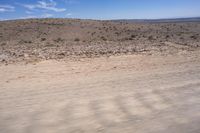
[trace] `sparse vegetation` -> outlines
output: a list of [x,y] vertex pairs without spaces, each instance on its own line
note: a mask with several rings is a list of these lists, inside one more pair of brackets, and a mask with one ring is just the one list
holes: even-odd
[[64,42],[64,39],[63,39],[59,37],[53,41],[57,43]]
[[136,35],[131,35],[131,38],[136,38]]
[[107,41],[107,39],[103,36],[101,36],[101,38],[103,41]]
[[197,36],[193,35],[189,37],[193,39],[196,40],[197,38]]
[[153,39],[154,41],[154,38],[151,34],[148,38],[148,40],[152,41]]
[[41,41],[46,41],[46,38],[41,38]]
[[[170,42],[174,44],[174,45],[179,44],[179,47],[169,47],[169,49],[176,49],[184,45],[188,46],[181,48],[181,50],[190,49],[194,48],[197,49],[199,48],[200,36],[199,38],[200,30],[200,23],[155,23],[157,24],[151,23],[152,24],[144,23],[133,23],[119,22],[105,21],[81,20],[49,19],[32,19],[30,20],[22,21],[3,22],[5,23],[0,22],[0,53],[5,53],[5,51],[9,52],[16,53],[15,55],[11,54],[10,55],[15,58],[22,58],[25,56],[18,56],[26,53],[34,58],[41,57],[47,59],[61,57],[58,53],[64,53],[66,54],[61,56],[67,56],[74,55],[81,56],[87,53],[88,57],[96,56],[100,56],[102,54],[116,54],[137,53],[140,51],[147,52],[152,52],[152,47],[156,49],[161,52],[170,51],[168,48],[163,48],[163,43]],[[22,25],[26,25],[25,27]],[[16,30],[12,29],[16,28]]]
[[166,34],[165,39],[169,39],[170,37],[171,36],[167,35]]
[[54,47],[54,44],[48,42],[45,46],[46,47]]
[[6,45],[5,41],[4,43],[1,43],[1,46],[5,46]]
[[75,38],[74,40],[75,42],[79,42],[81,40],[79,38]]
[[32,43],[32,41],[30,40],[21,40],[20,43]]

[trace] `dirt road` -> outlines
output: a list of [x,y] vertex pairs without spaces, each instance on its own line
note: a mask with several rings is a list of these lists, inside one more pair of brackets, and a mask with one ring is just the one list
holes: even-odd
[[93,133],[99,132],[106,133],[200,133],[200,58],[199,53],[165,56],[131,55],[105,58],[85,59],[62,61],[44,61],[39,63],[26,65],[16,64],[5,66],[0,66],[0,132],[3,133]]

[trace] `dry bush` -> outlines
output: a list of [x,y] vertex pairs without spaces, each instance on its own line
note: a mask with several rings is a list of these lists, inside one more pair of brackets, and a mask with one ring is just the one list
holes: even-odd
[[81,40],[79,38],[75,38],[74,41],[79,42]]
[[63,42],[65,40],[63,39],[59,37],[60,38],[55,39],[54,42],[59,43],[59,42]]
[[193,35],[191,36],[190,37],[190,38],[196,40],[197,38],[197,36]]
[[49,43],[48,43],[44,46],[47,47],[54,47],[56,45]]
[[154,40],[154,38],[151,34],[148,38],[148,40]]
[[131,35],[131,38],[136,38],[138,36],[136,35]]
[[103,36],[100,38],[104,41],[108,40]]
[[91,33],[92,36],[97,33],[95,32]]
[[165,36],[166,40],[167,39],[171,37],[168,35]]
[[1,43],[1,46],[5,46],[7,44],[5,43]]
[[46,41],[46,38],[41,38],[41,41]]
[[20,40],[19,43],[32,43],[32,41],[28,40]]

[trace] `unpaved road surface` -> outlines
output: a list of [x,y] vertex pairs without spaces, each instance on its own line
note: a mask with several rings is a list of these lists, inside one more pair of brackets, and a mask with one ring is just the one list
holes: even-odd
[[106,57],[91,59],[85,59],[62,61],[44,61],[39,63],[23,65],[24,64],[13,64],[6,66],[0,66],[0,133],[94,133],[98,132],[103,133],[200,133],[200,58],[199,53],[189,53],[189,54],[162,56],[133,55],[119,56],[106,58]]

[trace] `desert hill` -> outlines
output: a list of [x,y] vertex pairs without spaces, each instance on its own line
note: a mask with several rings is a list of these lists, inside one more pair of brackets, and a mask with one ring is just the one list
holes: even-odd
[[20,20],[4,21],[0,22],[0,62],[13,62],[27,60],[36,60],[57,59],[74,56],[93,57],[104,55],[126,54],[147,53],[152,54],[156,53],[167,54],[173,54],[184,50],[191,51],[199,49],[200,43],[200,22],[178,22],[157,23],[149,22],[142,23],[134,22],[130,23],[125,21],[103,21],[91,20],[69,19],[28,19],[26,20]]

